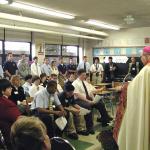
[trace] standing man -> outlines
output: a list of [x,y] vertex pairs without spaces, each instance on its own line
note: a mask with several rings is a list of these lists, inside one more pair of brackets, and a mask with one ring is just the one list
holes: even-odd
[[114,81],[117,69],[117,65],[114,63],[113,63],[112,59],[114,58],[110,57],[109,58],[109,63],[105,64],[105,74],[106,82],[111,83],[113,81]]
[[11,76],[17,74],[17,70],[18,70],[16,62],[13,61],[13,54],[12,53],[8,53],[7,57],[7,61],[5,62],[4,66],[3,70],[4,68],[4,72],[6,76],[7,77],[11,78]]
[[50,76],[51,72],[48,58],[44,58],[44,63],[41,67],[41,72],[46,74],[48,78]]
[[84,69],[88,75],[90,72],[90,64],[87,59],[87,56],[83,56],[83,61],[80,63],[79,64],[77,68],[77,70],[82,69]]
[[77,66],[76,65],[73,61],[73,58],[70,58],[69,60],[69,64],[67,66],[67,72],[70,73],[76,73]]
[[23,78],[24,78],[28,75],[29,75],[31,71],[30,72],[30,68],[28,62],[26,60],[26,55],[25,54],[21,54],[21,60],[18,61],[18,74]]
[[136,62],[136,61],[135,57],[131,57],[131,63],[129,63],[129,66],[128,73],[130,73],[133,78],[139,73],[139,62]]
[[103,66],[99,63],[99,59],[97,56],[94,60],[94,64],[91,66],[90,70],[92,74],[92,83],[94,84],[98,84],[102,82],[103,78],[104,71]]
[[38,63],[38,57],[36,55],[33,59],[33,63],[31,65],[31,73],[33,77],[35,75],[40,76],[41,72],[41,69],[39,64]]
[[119,133],[117,138],[117,142],[119,147],[119,150],[150,150],[150,46],[148,46],[143,48],[143,52],[141,58],[141,60],[144,66],[142,70],[137,75],[129,84],[127,88],[127,102],[125,110],[125,112],[118,115],[123,115],[121,122],[121,126],[119,126]]

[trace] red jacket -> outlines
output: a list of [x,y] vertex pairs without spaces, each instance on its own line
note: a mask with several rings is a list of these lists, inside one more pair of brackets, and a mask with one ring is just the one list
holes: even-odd
[[19,110],[15,104],[10,100],[4,97],[0,97],[0,129],[2,132],[4,136],[5,140],[5,141],[7,145],[10,144],[10,130],[11,126],[15,121],[21,114],[19,111]]

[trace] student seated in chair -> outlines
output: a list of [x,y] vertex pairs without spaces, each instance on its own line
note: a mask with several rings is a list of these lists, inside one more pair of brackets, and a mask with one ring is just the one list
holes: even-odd
[[59,99],[62,105],[67,112],[68,113],[68,117],[67,122],[68,120],[67,129],[66,127],[68,137],[72,139],[78,139],[78,134],[85,135],[85,136],[89,134],[88,133],[85,129],[86,129],[85,125],[84,116],[82,115],[80,115],[80,106],[75,103],[74,94],[74,86],[71,84],[65,84],[64,90],[65,91],[59,94]]
[[[57,82],[52,80],[48,82],[47,87],[42,90],[41,90],[38,92],[36,94],[32,103],[31,108],[32,111],[34,115],[38,116],[45,124],[48,130],[48,133],[49,137],[53,137],[55,133],[55,135],[57,135],[56,134],[60,136],[61,132],[58,130],[55,132],[54,133],[54,128],[53,128],[55,125],[54,119],[57,117],[61,117],[66,115],[66,113],[63,108],[60,102],[56,92],[57,88]],[[56,108],[56,109],[53,108],[53,104]]]

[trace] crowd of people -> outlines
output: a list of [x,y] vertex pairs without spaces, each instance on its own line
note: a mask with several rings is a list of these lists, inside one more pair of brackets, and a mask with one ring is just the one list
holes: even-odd
[[[93,116],[93,108],[97,109],[101,117],[99,121],[102,127],[108,126],[108,123],[114,119],[109,115],[100,96],[98,102],[94,102],[96,92],[104,90],[103,88],[97,89],[92,85],[94,84],[98,84],[104,81],[107,82],[111,82],[114,80],[117,69],[117,65],[112,61],[112,57],[109,57],[109,63],[105,64],[105,66],[99,63],[99,59],[95,58],[93,65],[90,66],[86,56],[83,57],[83,61],[77,65],[74,63],[72,58],[69,59],[69,65],[65,64],[62,57],[60,59],[57,67],[57,61],[53,60],[49,64],[49,59],[45,58],[42,66],[38,62],[38,57],[33,57],[33,62],[30,66],[26,60],[26,55],[22,54],[20,59],[17,64],[13,59],[13,54],[8,52],[7,60],[1,70],[0,89],[0,128],[5,138],[7,147],[12,150],[12,146],[17,150],[26,150],[29,145],[41,150],[39,147],[43,147],[47,150],[50,150],[49,138],[56,136],[62,136],[64,132],[70,138],[76,140],[80,137],[78,135],[88,136],[90,134],[95,134]],[[139,72],[138,65],[132,57],[132,62],[129,68],[129,72],[135,76]],[[61,129],[56,123],[57,118],[64,118],[67,122],[65,128]],[[35,127],[37,127],[33,133],[31,140],[27,140],[31,130]],[[22,118],[21,115],[30,116],[35,116],[36,118]],[[80,113],[82,108],[89,111],[85,114]],[[28,132],[21,132],[25,128]],[[35,145],[32,145],[32,140],[35,141]],[[26,129],[27,128],[23,125],[30,126],[30,128]],[[91,78],[90,74],[92,74],[92,84],[91,83]],[[20,138],[26,139],[27,143],[23,140]]]
[[[68,137],[72,139],[77,140],[79,136],[78,135],[88,136],[90,134],[94,134],[93,112],[92,109],[94,108],[98,110],[101,116],[99,119],[102,125],[103,126],[107,126],[112,119],[108,114],[104,104],[101,100],[95,104],[93,101],[95,97],[95,93],[97,89],[89,82],[90,74],[89,76],[89,71],[93,71],[93,77],[95,73],[95,81],[102,81],[103,73],[103,68],[97,59],[95,59],[96,65],[92,65],[90,69],[90,63],[87,62],[87,58],[85,55],[83,58],[83,62],[78,65],[74,64],[73,60],[70,58],[69,64],[65,66],[62,56],[59,60],[59,63],[57,67],[57,62],[52,60],[50,65],[48,58],[45,58],[43,63],[41,66],[38,62],[38,57],[33,57],[33,62],[30,66],[26,59],[26,55],[24,54],[21,55],[21,59],[16,63],[13,58],[13,54],[8,52],[7,59],[4,65],[0,81],[0,123],[0,128],[5,138],[8,149],[11,149],[12,144],[10,142],[10,132],[12,124],[17,120],[17,118],[23,115],[28,116],[35,116],[39,118],[43,122],[46,127],[49,138],[56,136],[62,136],[64,132]],[[64,129],[60,129],[56,122],[57,118],[66,118],[67,124]],[[88,113],[84,114],[80,113],[81,109],[88,110]],[[104,89],[99,89],[100,91]]]

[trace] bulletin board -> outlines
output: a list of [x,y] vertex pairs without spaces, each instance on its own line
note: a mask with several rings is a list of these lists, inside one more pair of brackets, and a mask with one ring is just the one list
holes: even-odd
[[143,48],[144,47],[119,47],[115,48],[115,47],[110,48],[112,47],[107,48],[103,47],[104,48],[93,48],[93,57],[100,56],[130,56],[128,57],[132,56],[136,56],[136,57],[140,56],[141,52]]

